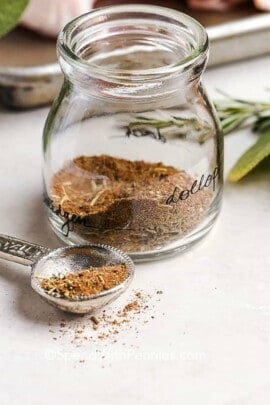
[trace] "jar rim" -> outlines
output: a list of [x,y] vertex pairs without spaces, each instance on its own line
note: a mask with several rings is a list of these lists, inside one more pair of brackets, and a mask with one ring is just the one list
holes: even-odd
[[[207,33],[204,27],[194,18],[186,14],[176,10],[165,7],[151,5],[132,4],[128,5],[116,5],[103,7],[95,9],[72,20],[66,24],[59,34],[57,44],[58,53],[67,63],[85,73],[98,78],[104,77],[127,78],[132,74],[132,80],[145,80],[162,76],[170,76],[176,73],[180,73],[187,70],[206,58],[208,50],[209,42]],[[127,69],[98,66],[82,58],[72,47],[72,36],[83,26],[95,18],[100,20],[101,24],[108,21],[108,17],[117,14],[123,14],[130,13],[146,15],[155,15],[157,22],[159,18],[166,18],[190,30],[195,37],[195,43],[191,52],[186,56],[172,64],[164,66],[145,69]]]

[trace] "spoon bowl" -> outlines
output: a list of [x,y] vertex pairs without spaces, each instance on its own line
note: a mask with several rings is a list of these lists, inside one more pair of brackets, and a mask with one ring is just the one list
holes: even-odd
[[[97,244],[77,245],[51,250],[42,246],[4,235],[0,235],[0,258],[31,266],[31,285],[35,292],[39,294],[47,303],[67,312],[79,314],[83,314],[95,312],[116,299],[127,289],[133,278],[135,269],[132,260],[124,253],[117,249],[107,245]],[[60,298],[50,295],[41,287],[40,282],[42,278],[49,278],[53,276],[60,276],[69,273],[73,273],[88,269],[111,265],[117,265],[124,264],[128,273],[127,277],[123,282],[112,288],[79,300],[71,300],[67,298]]]
[[[44,256],[32,266],[31,279],[32,288],[45,300],[50,304],[64,311],[73,313],[82,314],[94,312],[118,298],[127,288],[131,282],[134,274],[134,266],[130,258],[122,252],[107,245],[98,245],[92,244],[90,245],[85,245],[66,247],[55,250]],[[48,294],[40,285],[40,278],[49,278],[55,275],[61,276],[71,272],[75,273],[87,268],[93,268],[108,265],[116,265],[125,264],[128,274],[127,278],[120,284],[112,288],[91,296],[86,299],[74,300],[70,300],[66,298],[58,298]]]

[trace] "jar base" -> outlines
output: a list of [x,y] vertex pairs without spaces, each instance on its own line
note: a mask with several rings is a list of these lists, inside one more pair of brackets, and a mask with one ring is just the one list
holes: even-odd
[[[211,230],[215,223],[220,211],[220,207],[218,203],[211,207],[211,212],[207,216],[203,222],[190,234],[167,245],[157,250],[138,252],[131,252],[125,251],[136,263],[160,260],[178,255],[189,249],[203,238]],[[59,221],[52,215],[50,210],[48,210],[48,218],[50,225],[57,237],[68,245],[83,244],[87,244],[86,240],[73,232],[69,233],[68,237],[64,235],[61,229],[62,223]]]

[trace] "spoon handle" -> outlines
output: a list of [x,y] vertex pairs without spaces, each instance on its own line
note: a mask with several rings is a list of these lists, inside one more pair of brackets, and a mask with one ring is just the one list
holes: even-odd
[[36,262],[39,258],[45,254],[49,253],[49,249],[39,245],[21,240],[16,238],[0,234],[0,258],[11,261],[16,262],[20,264],[27,265],[31,265]]

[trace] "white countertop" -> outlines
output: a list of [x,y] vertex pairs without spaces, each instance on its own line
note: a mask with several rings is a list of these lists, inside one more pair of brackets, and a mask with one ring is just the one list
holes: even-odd
[[[53,339],[48,324],[49,318],[54,328],[64,316],[41,301],[30,288],[28,269],[10,262],[0,261],[0,404],[7,405],[83,404],[104,405],[161,405],[165,403],[187,405],[268,405],[270,401],[270,263],[269,246],[270,224],[270,191],[269,174],[258,171],[239,184],[234,185],[226,183],[222,213],[213,231],[189,252],[170,260],[138,265],[133,288],[141,288],[153,295],[150,302],[155,308],[137,318],[136,325],[138,332],[123,329],[117,337],[117,343],[111,345],[102,341],[86,342],[78,348],[70,343],[70,337]],[[1,232],[53,247],[60,245],[47,225],[41,203],[40,148],[41,134],[47,108],[28,112],[0,112],[0,192]],[[264,90],[270,87],[270,57],[213,69],[207,72],[205,79],[209,91],[219,88],[236,96],[255,98],[270,97]],[[226,173],[238,156],[254,139],[254,135],[246,131],[226,137],[225,158]],[[131,289],[115,306],[124,304],[132,293]],[[159,302],[155,295],[155,290],[164,290]]]

